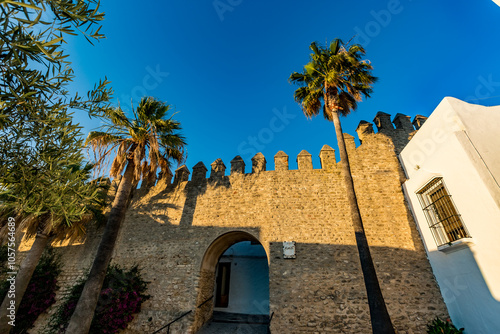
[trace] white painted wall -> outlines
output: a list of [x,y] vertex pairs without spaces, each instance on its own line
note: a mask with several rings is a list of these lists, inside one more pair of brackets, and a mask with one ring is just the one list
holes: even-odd
[[[500,138],[497,133],[500,126],[500,107],[486,107],[470,104],[447,96],[437,107],[426,122],[400,154],[400,159],[409,179],[404,183],[403,187],[413,212],[432,267],[453,321],[459,327],[465,327],[467,333],[500,333],[500,189],[497,181],[500,176]],[[442,177],[471,236],[468,246],[461,248],[460,241],[451,247],[445,246],[445,251],[438,249],[419,201],[415,193],[435,176]]]
[[253,245],[249,242],[241,242],[232,246],[224,253],[219,262],[230,262],[231,266],[229,296],[228,308],[214,308],[218,311],[248,314],[264,314],[269,315],[269,273],[267,256],[264,249],[261,245]]

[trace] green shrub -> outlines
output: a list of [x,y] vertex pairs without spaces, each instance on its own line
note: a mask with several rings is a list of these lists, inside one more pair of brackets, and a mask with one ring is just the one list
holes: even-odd
[[447,321],[443,321],[438,318],[435,318],[431,324],[427,326],[427,333],[430,334],[458,334],[463,333],[464,329],[465,328],[457,329],[448,319]]

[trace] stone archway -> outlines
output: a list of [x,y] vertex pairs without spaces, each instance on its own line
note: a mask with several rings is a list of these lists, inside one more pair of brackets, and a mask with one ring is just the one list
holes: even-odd
[[193,331],[194,333],[202,327],[205,323],[209,321],[212,316],[214,307],[214,298],[206,302],[214,293],[215,283],[216,268],[220,258],[225,251],[234,244],[244,241],[248,241],[255,242],[260,244],[260,241],[250,233],[242,231],[234,231],[223,234],[212,242],[205,252],[201,265],[198,287],[197,305],[204,303],[201,307],[197,308],[195,312],[195,317],[193,327]]

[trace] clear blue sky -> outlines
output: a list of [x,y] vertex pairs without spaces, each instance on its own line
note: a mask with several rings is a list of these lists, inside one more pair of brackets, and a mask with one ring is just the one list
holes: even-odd
[[[357,34],[356,41],[364,46],[380,82],[375,83],[373,97],[360,103],[358,110],[342,120],[344,131],[353,135],[360,120],[372,121],[378,110],[392,114],[401,113],[413,116],[420,114],[428,116],[445,96],[450,96],[484,105],[500,105],[500,8],[491,0],[460,1],[442,0],[360,1],[282,1],[220,0],[191,1],[181,0],[128,1],[102,1],[101,9],[106,15],[101,31],[108,38],[92,46],[81,37],[70,41],[68,48],[77,76],[73,88],[83,94],[105,75],[109,79],[122,106],[129,109],[131,97],[136,103],[143,94],[166,101],[174,106],[188,142],[188,158],[186,164],[190,170],[200,160],[208,167],[216,158],[222,158],[229,171],[231,159],[240,154],[247,164],[246,171],[251,172],[251,156],[260,151],[266,156],[268,169],[274,169],[273,157],[280,149],[289,154],[290,169],[296,169],[296,156],[303,148],[313,155],[314,168],[320,168],[318,154],[324,143],[336,148],[333,124],[319,117],[308,121],[293,98],[295,87],[286,82],[292,71],[300,71],[308,61],[310,42],[315,41],[322,43],[338,37],[346,41]],[[85,128],[86,133],[100,124],[81,113],[75,117]]]

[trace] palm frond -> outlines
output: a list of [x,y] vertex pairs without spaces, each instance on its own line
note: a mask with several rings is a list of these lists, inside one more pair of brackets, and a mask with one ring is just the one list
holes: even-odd
[[290,76],[288,80],[291,83],[296,83],[298,84],[305,81],[306,77],[304,74],[296,72],[293,72]]
[[142,141],[138,143],[134,151],[133,152],[133,160],[135,168],[134,173],[135,177],[140,179],[141,175],[142,175],[141,162],[144,158],[145,156],[145,143]]
[[86,146],[90,144],[92,147],[103,146],[107,146],[116,142],[121,139],[122,139],[120,136],[100,131],[91,131],[87,137],[84,144]]
[[165,171],[169,166],[169,160],[182,161],[185,156],[184,148],[186,144],[185,138],[179,133],[181,129],[180,123],[168,116],[171,106],[166,103],[150,97],[143,97],[137,107],[132,109],[132,117],[128,118],[121,108],[116,108],[106,113],[101,131],[96,131],[88,141],[94,150],[107,145],[107,150],[99,152],[100,156],[105,155],[109,156],[114,155],[110,170],[110,175],[115,177],[121,174],[127,165],[127,161],[133,161],[135,182],[145,177],[152,178],[151,174],[145,174],[147,168],[150,173],[155,174],[158,167]]
[[122,173],[126,165],[127,161],[126,157],[128,156],[125,154],[117,154],[113,160],[110,171],[110,176],[112,177],[116,177]]
[[120,107],[108,110],[105,116],[108,119],[115,125],[119,127],[126,127],[130,126],[130,122],[129,120],[122,109]]
[[310,45],[310,49],[312,50],[314,54],[319,55],[321,54],[320,50],[317,45],[317,42],[312,42]]
[[331,54],[335,55],[337,54],[339,50],[341,45],[343,44],[341,40],[338,38],[331,42],[330,46],[330,50]]
[[332,112],[338,112],[343,115],[347,115],[351,111],[356,110],[357,104],[364,97],[369,97],[372,92],[372,86],[378,79],[371,74],[373,68],[369,62],[361,59],[365,52],[362,46],[357,44],[349,46],[339,39],[334,39],[327,48],[320,46],[315,42],[311,43],[310,61],[305,65],[302,73],[294,72],[290,75],[288,82],[298,84],[299,88],[295,90],[294,97],[297,102],[301,104],[301,108],[307,117],[317,116],[322,109],[323,115],[327,120],[332,120]]

